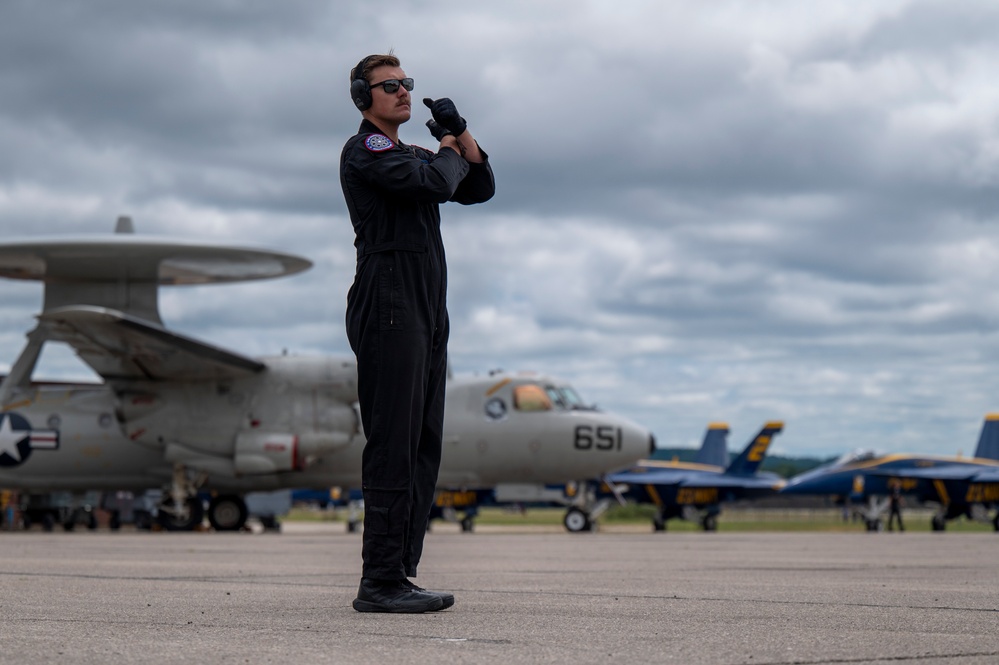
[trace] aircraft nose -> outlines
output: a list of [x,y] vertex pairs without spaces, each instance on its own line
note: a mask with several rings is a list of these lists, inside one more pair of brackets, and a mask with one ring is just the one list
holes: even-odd
[[618,447],[622,460],[626,457],[631,458],[626,463],[631,463],[641,459],[651,457],[656,448],[656,440],[654,434],[648,429],[638,424],[628,420],[622,420],[623,445]]

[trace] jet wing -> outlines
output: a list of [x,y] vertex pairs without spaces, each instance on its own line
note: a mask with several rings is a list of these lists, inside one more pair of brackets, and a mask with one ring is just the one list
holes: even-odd
[[690,477],[680,483],[681,487],[700,488],[743,489],[770,489],[783,486],[784,481],[773,478],[747,476],[743,477],[721,474],[709,476],[704,473],[703,477]]
[[678,485],[683,481],[684,477],[689,475],[689,472],[685,471],[658,469],[646,471],[627,471],[611,474],[605,479],[611,482],[638,485],[657,485],[661,486],[670,485]]
[[[927,480],[964,480],[978,482],[999,482],[999,467],[974,466],[970,465],[959,465],[955,464],[923,468],[893,469],[890,473],[886,471],[871,472],[871,475],[888,478],[905,478]],[[980,479],[982,476],[985,480]]]
[[717,488],[770,489],[783,484],[782,480],[778,478],[751,476],[738,476],[720,473],[699,473],[686,470],[653,469],[646,471],[628,471],[611,474],[607,478],[609,482],[636,485],[674,486],[692,488]]
[[981,469],[971,478],[972,482],[981,483],[999,483],[999,467],[986,467]]
[[259,372],[266,367],[263,363],[170,331],[157,324],[111,309],[101,307],[75,305],[45,311],[38,319],[49,329],[49,339],[68,343],[83,360],[105,379],[178,380],[203,380],[238,377]]

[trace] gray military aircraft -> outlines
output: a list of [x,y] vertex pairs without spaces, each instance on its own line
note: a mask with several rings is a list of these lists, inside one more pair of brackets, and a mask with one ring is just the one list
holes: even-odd
[[[130,218],[122,217],[114,235],[0,242],[0,277],[45,282],[43,308],[25,346],[0,385],[0,487],[32,491],[164,489],[157,520],[168,530],[188,530],[202,522],[205,510],[199,492],[213,492],[206,516],[216,530],[240,529],[248,518],[244,493],[289,488],[359,487],[363,439],[356,404],[356,365],[353,357],[247,357],[168,330],[157,311],[159,286],[219,283],[278,277],[306,270],[312,264],[304,258],[265,249],[223,246],[134,235]],[[476,489],[507,482],[557,483],[597,476],[645,457],[655,446],[648,430],[612,413],[584,408],[572,387],[547,375],[496,373],[481,376],[451,377],[447,386],[444,452],[438,487],[446,489]],[[103,379],[102,383],[58,383],[33,381],[33,373],[45,343],[65,342]]]

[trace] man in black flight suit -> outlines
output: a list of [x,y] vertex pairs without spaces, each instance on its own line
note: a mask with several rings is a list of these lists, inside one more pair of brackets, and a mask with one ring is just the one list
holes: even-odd
[[439,205],[451,200],[464,205],[485,202],[494,194],[494,178],[488,162],[450,98],[424,99],[434,118],[426,124],[440,145],[437,152],[399,142],[398,127],[410,119],[413,79],[406,77],[398,59],[391,54],[366,56],[351,72],[351,98],[364,117],[358,133],[347,141],[341,155],[340,179],[354,231],[357,260],[355,278],[347,296],[346,327],[348,339],[357,359],[359,404],[366,441],[362,459],[362,486],[364,509],[361,582],[353,606],[356,611],[418,613],[446,608],[455,602],[452,594],[423,590],[407,578],[416,576],[441,459],[449,323],[446,305],[446,263],[440,228]]

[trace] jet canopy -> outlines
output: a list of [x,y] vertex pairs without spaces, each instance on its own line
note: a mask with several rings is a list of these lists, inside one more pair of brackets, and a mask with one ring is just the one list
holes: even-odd
[[881,456],[873,450],[856,449],[846,452],[833,463],[832,467],[840,467],[852,464],[868,461]]

